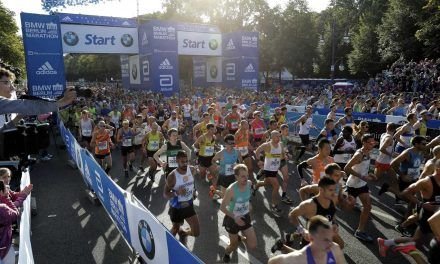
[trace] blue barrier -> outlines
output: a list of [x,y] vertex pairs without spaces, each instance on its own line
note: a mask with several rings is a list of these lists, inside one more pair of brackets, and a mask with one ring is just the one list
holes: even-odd
[[200,259],[193,255],[190,251],[174,238],[174,236],[158,221],[152,213],[143,206],[141,202],[136,199],[133,194],[127,192],[117,185],[105,172],[98,164],[87,150],[81,147],[68,129],[66,129],[62,121],[59,121],[59,128],[63,139],[67,147],[69,154],[76,163],[86,185],[96,193],[99,200],[128,245],[132,247],[147,263],[203,263]]

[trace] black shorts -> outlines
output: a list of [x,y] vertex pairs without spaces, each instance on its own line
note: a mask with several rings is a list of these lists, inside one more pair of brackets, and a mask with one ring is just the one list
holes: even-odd
[[432,230],[429,224],[428,220],[433,214],[432,212],[428,212],[423,209],[421,209],[419,213],[419,220],[418,220],[420,231],[424,234],[431,234],[432,232]]
[[227,188],[233,183],[237,180],[236,179],[234,175],[229,175],[227,176],[223,175],[219,175],[217,184],[225,188]]
[[92,138],[90,135],[90,137],[82,136],[82,142],[86,142],[90,143]]
[[309,134],[303,135],[305,134],[299,134],[299,136],[301,140],[303,146],[308,146],[310,143],[310,139]]
[[233,135],[235,135],[235,133],[239,130],[237,129],[229,129],[229,133]]
[[249,229],[251,226],[252,228],[251,219],[249,213],[241,217],[245,224],[246,225],[240,226],[236,224],[234,219],[226,215],[225,216],[223,221],[223,225],[228,233],[233,234],[237,234],[240,232],[238,231],[243,231]]
[[359,188],[348,187],[347,185],[347,193],[355,198],[364,193],[369,193],[369,188],[367,184]]
[[140,144],[138,145],[133,145],[134,150],[138,150],[141,149],[142,145]]
[[156,152],[157,151],[153,151],[147,150],[147,157],[149,157],[153,158],[153,156]]
[[172,222],[175,223],[183,224],[184,220],[193,216],[196,215],[193,204],[191,203],[190,205],[184,208],[175,208],[171,206],[170,207],[168,213]]
[[254,138],[254,142],[257,143],[261,142],[263,139],[264,138]]
[[126,156],[130,153],[134,152],[133,146],[122,146],[121,149],[121,154],[122,156]]
[[414,181],[406,182],[401,180],[401,178],[399,178],[398,182],[399,186],[399,190],[402,191],[406,189],[412,184],[418,181]]
[[264,176],[267,178],[275,177],[276,178],[278,174],[278,171],[270,171],[264,170]]
[[212,160],[214,156],[204,157],[206,156],[201,156],[199,155],[198,157],[199,165],[203,167],[208,168],[212,165]]
[[224,129],[223,127],[216,127],[217,134],[218,133],[222,133]]
[[110,155],[110,153],[106,153],[108,154],[95,154],[96,159],[100,159],[101,160],[106,159],[104,158]]

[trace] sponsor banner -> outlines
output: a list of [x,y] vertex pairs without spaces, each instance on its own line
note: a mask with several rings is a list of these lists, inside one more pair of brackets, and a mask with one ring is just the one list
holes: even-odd
[[70,24],[93,25],[103,26],[122,27],[127,27],[136,28],[137,24],[136,19],[128,18],[107,17],[103,16],[99,16],[85,15],[77,14],[59,13],[55,13],[59,18],[61,23],[66,24]]
[[162,224],[155,218],[153,214],[142,206],[142,204],[135,199],[126,199],[126,205],[128,217],[130,221],[129,229],[130,227],[131,245],[138,252],[143,259],[152,264],[173,263],[169,261],[167,245],[167,240],[166,233]]
[[222,56],[222,39],[221,34],[202,33],[192,32],[178,31],[177,33],[178,51],[179,55],[194,55],[217,56]]
[[175,51],[177,50],[177,42],[176,27],[174,23],[165,21],[153,20],[139,26],[139,48],[140,54],[145,54]]
[[208,33],[215,33],[219,34],[221,33],[219,28],[216,26],[212,25],[200,24],[182,23],[178,23],[176,26],[177,31],[187,31],[191,32]]
[[152,82],[152,69],[151,65],[152,57],[151,55],[141,55],[140,58],[140,68],[142,89],[148,90],[152,91],[154,88]]
[[141,83],[141,75],[140,70],[139,55],[129,56],[129,72],[130,84],[130,88],[134,88],[133,84],[136,85],[140,85]]
[[207,82],[210,83],[217,83],[222,82],[222,58],[220,57],[211,57],[207,59]]
[[259,33],[257,32],[238,32],[241,36],[240,46],[241,46],[240,52],[241,56],[258,58],[259,56]]
[[207,72],[207,58],[202,56],[194,56],[193,59],[193,85],[196,86],[201,87],[205,87],[207,84],[206,80],[207,76],[206,74]]
[[241,59],[240,68],[240,72],[241,88],[251,90],[258,90],[258,76],[259,72],[258,65],[258,58],[243,58]]
[[154,88],[157,89],[156,92],[161,92],[167,97],[173,96],[179,92],[178,65],[178,56],[176,52],[168,52],[166,53],[158,53],[153,55],[150,64],[150,70],[152,74],[152,83]]
[[240,52],[241,48],[241,36],[242,35],[237,32],[233,32],[229,33],[226,33],[222,35],[222,42],[223,56],[226,57],[237,57],[242,56]]
[[[19,224],[20,230],[19,248],[18,261],[19,264],[33,264],[34,262],[31,241],[30,237],[31,225],[31,195],[28,196],[23,203],[23,209],[21,213]],[[21,190],[30,184],[30,177],[28,169],[27,171],[22,173],[20,185]]]
[[197,264],[195,263],[201,264],[203,263],[200,259],[193,255],[192,255],[190,251],[174,238],[170,232],[166,233],[167,240],[169,263],[192,263]]
[[67,24],[62,24],[61,28],[63,51],[65,53],[108,53],[133,54],[137,54],[139,50],[138,41],[138,34],[136,28],[109,27],[103,26],[90,26]]
[[238,81],[239,79],[238,75],[239,71],[240,59],[238,58],[223,58],[223,85],[228,88],[237,88],[239,83]]
[[121,75],[122,84],[125,89],[129,89],[130,85],[130,82],[129,57],[128,55],[121,55],[120,57]]
[[61,42],[60,24],[57,16],[38,15],[36,14],[21,13],[22,31],[25,53],[27,77],[28,81],[29,93],[34,96],[54,98],[61,95],[65,88],[64,63]]

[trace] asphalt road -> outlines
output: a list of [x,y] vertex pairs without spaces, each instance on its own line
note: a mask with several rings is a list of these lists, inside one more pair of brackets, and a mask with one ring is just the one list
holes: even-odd
[[[84,183],[78,171],[73,169],[67,165],[67,154],[65,150],[56,151],[53,147],[50,152],[56,156],[52,160],[37,164],[31,172],[31,180],[34,185],[33,196],[37,199],[38,215],[32,218],[32,241],[35,263],[101,263],[105,264],[130,263],[131,251],[101,206],[93,205],[88,199],[84,190]],[[219,204],[209,199],[208,194],[209,184],[198,179],[197,186],[199,197],[195,202],[200,222],[201,235],[196,239],[189,238],[187,244],[190,250],[206,263],[220,263],[228,240],[227,233],[222,226],[223,213],[219,212]],[[276,218],[270,213],[268,199],[271,189],[261,188],[252,202],[253,210],[252,217],[258,241],[257,250],[246,252],[241,244],[239,252],[232,255],[231,263],[266,263],[271,256],[270,248],[278,238],[292,229],[288,223],[287,216],[290,206],[282,204],[283,213],[281,218]],[[119,175],[119,185],[129,191],[133,192],[144,204],[168,229],[172,226],[169,219],[167,202],[162,196],[164,178],[161,171],[156,174],[154,183],[139,173],[132,172],[128,180],[124,176],[118,149],[113,152],[114,167],[110,173],[113,177]],[[377,243],[363,243],[352,235],[357,226],[359,211],[337,211],[337,218],[340,228],[340,233],[346,244],[344,251],[347,263],[384,263],[397,264],[412,263],[406,256],[390,252],[385,259],[378,255]],[[373,212],[367,231],[373,238],[382,237],[394,238],[400,235],[393,229],[400,217],[401,209],[395,207],[393,198],[386,194],[379,199],[377,195],[378,187],[370,184],[373,200]],[[294,169],[294,164],[289,164],[291,179],[288,194],[294,201],[294,206],[300,202],[296,191],[300,183]]]

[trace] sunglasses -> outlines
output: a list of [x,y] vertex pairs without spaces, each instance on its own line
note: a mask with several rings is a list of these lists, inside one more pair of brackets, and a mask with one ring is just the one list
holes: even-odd
[[235,142],[233,141],[232,141],[225,142],[229,145],[235,145]]

